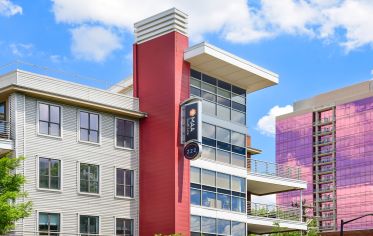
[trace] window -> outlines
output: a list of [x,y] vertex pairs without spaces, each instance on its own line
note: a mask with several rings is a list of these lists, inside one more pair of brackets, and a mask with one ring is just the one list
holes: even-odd
[[47,158],[39,158],[39,188],[41,188],[59,190],[61,189],[61,161],[59,160]]
[[80,140],[82,141],[86,141],[90,142],[99,143],[99,115],[97,114],[90,113],[81,111],[80,114]]
[[118,218],[116,220],[116,235],[127,236],[133,236],[134,234],[134,222],[132,219],[128,219]]
[[236,222],[232,221],[232,236],[243,236],[247,235],[245,227],[246,229],[246,224],[241,222]]
[[59,234],[53,232],[60,232],[60,214],[56,213],[48,213],[40,212],[39,214],[38,227],[39,235],[45,235],[54,236],[58,236]]
[[243,178],[238,177],[234,176],[232,176],[232,191],[241,192],[245,193],[246,192],[245,179]]
[[246,157],[244,156],[239,155],[235,154],[232,153],[231,164],[236,166],[245,167],[246,163]]
[[204,217],[202,217],[202,231],[203,233],[212,234],[216,234],[216,219],[212,218]]
[[205,185],[211,186],[215,186],[216,184],[215,173],[214,171],[206,170],[202,170],[202,183]]
[[230,175],[221,173],[217,173],[217,186],[218,188],[227,189],[229,190],[230,188]]
[[199,205],[200,207],[201,203],[201,191],[196,189],[193,189],[192,187],[190,195],[191,197],[191,204],[194,205]]
[[191,182],[194,183],[200,184],[201,183],[201,179],[200,168],[192,167],[191,168]]
[[39,133],[54,136],[61,136],[61,107],[42,103],[39,103]]
[[216,202],[216,193],[212,192],[204,191],[202,193],[202,206],[214,208],[216,207],[215,200]]
[[81,236],[87,236],[92,235],[99,234],[99,218],[98,216],[94,216],[80,215],[80,232]]
[[239,147],[243,147],[247,146],[245,144],[245,135],[240,133],[234,132],[232,130],[232,138],[231,136],[232,140],[231,141],[232,145],[239,146]]
[[200,235],[199,233],[201,230],[201,217],[199,216],[193,216],[192,214],[191,219],[191,229],[192,233],[198,233],[195,235]]
[[244,213],[245,211],[245,199],[243,198],[233,196],[232,199],[232,211],[240,212]]
[[80,192],[90,193],[94,193],[98,194],[99,192],[99,166],[97,165],[81,163],[80,166]]
[[221,235],[230,235],[231,233],[231,222],[228,220],[224,220],[218,219],[218,234]]
[[225,163],[230,164],[231,160],[230,162],[230,153],[225,151],[219,150],[217,150],[216,161],[222,162]]
[[215,152],[216,152],[215,148],[212,148],[207,146],[203,146],[202,151],[202,157],[210,160],[215,160]]
[[230,195],[222,194],[217,194],[217,205],[216,207],[220,209],[229,210],[231,209],[231,197]]
[[215,126],[204,122],[202,124],[202,130],[203,136],[211,139],[215,139],[216,135],[216,131]]
[[121,147],[133,149],[134,147],[134,122],[132,121],[121,119],[116,119],[116,146]]
[[216,129],[216,136],[217,140],[222,142],[229,143],[230,143],[230,130],[218,127]]
[[120,168],[116,169],[116,194],[117,196],[128,197],[133,198],[134,194],[134,172],[133,170],[119,169]]

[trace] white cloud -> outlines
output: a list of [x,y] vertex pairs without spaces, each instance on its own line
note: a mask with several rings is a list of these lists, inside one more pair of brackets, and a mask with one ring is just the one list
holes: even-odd
[[0,15],[7,16],[12,16],[18,14],[22,14],[22,7],[11,2],[12,1],[6,0],[0,0]]
[[287,105],[283,107],[277,106],[272,107],[268,113],[258,120],[256,129],[262,134],[273,137],[275,134],[275,120],[276,116],[278,116],[289,113],[293,111],[293,107],[291,105]]
[[33,45],[31,44],[16,43],[12,43],[8,45],[13,55],[18,56],[16,57],[20,57],[31,56],[32,55]]
[[346,49],[351,50],[367,45],[373,45],[373,25],[370,18],[373,13],[373,1],[367,0],[261,0],[256,4],[252,4],[254,0],[203,0],[160,0],[156,1],[148,0],[82,0],[78,1],[72,0],[53,0],[53,11],[57,22],[80,26],[91,24],[133,32],[133,26],[135,22],[175,6],[189,15],[189,31],[192,41],[201,41],[206,34],[213,33],[228,41],[238,43],[247,43],[275,37],[283,34],[302,35],[329,42],[336,42]]
[[115,50],[122,48],[121,44],[120,39],[116,34],[111,31],[100,26],[87,26],[83,25],[83,26],[78,27],[71,30],[72,38],[72,43],[71,50],[74,56],[77,58],[85,60],[99,62],[103,61]]
[[276,194],[272,194],[268,195],[262,196],[251,195],[251,201],[254,203],[264,204],[268,204],[271,205],[276,204]]

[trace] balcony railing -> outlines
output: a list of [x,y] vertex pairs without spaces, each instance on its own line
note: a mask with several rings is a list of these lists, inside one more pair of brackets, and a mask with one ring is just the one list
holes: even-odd
[[0,121],[0,139],[10,139],[10,126],[8,121]]
[[257,203],[249,202],[248,200],[247,205],[247,214],[251,216],[263,217],[268,218],[287,220],[296,221],[302,221],[301,216],[301,212],[300,208],[291,207],[276,205],[272,205]]
[[248,173],[251,174],[255,174],[268,175],[278,177],[293,179],[297,180],[301,180],[301,169],[298,167],[294,167],[280,164],[272,163],[264,161],[252,159],[248,159]]

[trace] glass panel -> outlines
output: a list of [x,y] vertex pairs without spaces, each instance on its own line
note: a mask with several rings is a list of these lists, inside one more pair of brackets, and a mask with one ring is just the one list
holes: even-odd
[[202,231],[201,230],[201,217],[199,216],[193,216],[192,214],[191,219],[191,231],[198,232]]
[[231,104],[230,100],[219,96],[217,98],[218,103],[223,105],[227,107],[230,107],[231,105]]
[[191,77],[193,77],[200,80],[201,78],[201,72],[199,72],[195,70],[191,69],[191,73],[190,71],[191,75]]
[[125,181],[126,185],[133,185],[133,171],[129,170],[126,170],[125,173]]
[[60,126],[61,125],[57,124],[50,123],[50,133],[48,134],[55,136],[60,136]]
[[48,123],[46,122],[40,121],[39,124],[39,133],[44,134],[49,134],[49,130]]
[[195,95],[196,96],[201,97],[201,90],[193,87],[190,87],[190,91],[191,95]]
[[217,92],[218,90],[218,95],[222,96],[229,99],[231,98],[231,94],[230,91],[225,90],[220,88],[218,88]]
[[205,123],[203,121],[202,126],[202,134],[203,136],[208,138],[215,139],[216,135],[216,133],[215,126],[213,125],[209,125],[211,124]]
[[202,157],[207,159],[214,160],[215,160],[215,152],[216,152],[215,148],[212,148],[207,146],[203,146],[202,151]]
[[2,121],[6,120],[6,112],[5,108],[6,108],[5,102],[1,102],[0,105],[0,120]]
[[125,196],[128,197],[132,198],[133,196],[133,187],[131,186],[126,186],[125,189]]
[[91,131],[92,130],[94,130],[98,131],[99,129],[99,115],[95,114],[90,114],[90,123],[89,123]]
[[125,196],[125,186],[123,185],[118,185],[117,183],[116,191],[116,195],[119,196]]
[[232,211],[241,212],[245,212],[245,200],[244,198],[240,198],[238,197],[232,196]]
[[85,112],[80,112],[80,127],[83,128],[87,129],[89,128],[89,124],[88,117],[89,114]]
[[239,95],[244,96],[246,95],[246,91],[243,89],[232,85],[232,92]]
[[202,98],[210,101],[216,102],[216,95],[213,94],[208,92],[202,91]]
[[39,158],[39,171],[40,175],[49,175],[49,159],[43,158]]
[[98,234],[99,232],[99,221],[98,217],[90,217],[89,222],[89,233],[94,234]]
[[223,81],[218,80],[218,87],[222,88],[228,91],[231,91],[231,84],[227,83]]
[[202,79],[203,81],[213,85],[216,85],[217,80],[216,79],[205,74],[202,74]]
[[244,105],[242,105],[238,103],[232,102],[232,108],[243,112],[246,112],[246,106]]
[[245,169],[246,165],[246,157],[244,156],[239,155],[232,153],[232,165],[234,165],[242,167],[244,167]]
[[217,140],[227,143],[230,143],[230,130],[219,127],[216,127],[216,136]]
[[232,177],[232,191],[241,192],[245,193],[246,192],[245,179],[239,177],[233,176]]
[[230,175],[221,173],[217,173],[217,187],[220,188],[226,189],[230,190]]
[[88,227],[88,216],[80,216],[80,233],[87,233],[89,232]]
[[216,161],[224,162],[225,163],[230,164],[230,152],[223,151],[221,150],[217,150]]
[[217,195],[217,208],[226,210],[230,210],[231,206],[230,197],[231,199],[230,195],[218,194]]
[[125,231],[124,226],[125,228],[124,221],[125,220],[118,218],[116,220],[116,234],[119,235],[124,235]]
[[88,130],[84,129],[80,129],[80,140],[83,141],[88,141]]
[[216,94],[216,87],[212,85],[204,83],[202,83],[202,89],[210,92],[214,94]]
[[59,230],[60,220],[60,216],[59,214],[51,213],[50,215],[49,213],[50,221],[51,229],[53,225],[54,226],[53,228],[54,231]]
[[124,220],[125,231],[125,235],[128,236],[132,236],[133,234],[133,220],[127,219]]
[[220,105],[217,105],[217,116],[222,119],[225,120],[230,120],[231,112],[230,108],[225,107]]
[[40,103],[39,106],[39,120],[42,121],[47,121],[48,123],[49,119],[49,106],[45,104]]
[[244,144],[246,144],[245,139],[245,135],[243,134],[232,131],[232,138],[231,142],[232,144],[238,146],[243,147],[247,146]]
[[235,122],[242,124],[245,124],[245,113],[240,112],[233,110],[231,112],[231,119],[234,123]]
[[202,112],[205,114],[209,115],[216,116],[216,104],[214,103],[203,100],[202,103],[203,108]]
[[90,172],[89,179],[94,181],[98,181],[99,177],[99,167],[96,165],[90,165]]
[[217,143],[217,147],[220,149],[227,150],[227,151],[231,151],[231,146],[230,144],[218,141]]
[[232,221],[232,236],[245,236],[246,234],[245,223]]
[[216,206],[216,193],[204,191],[202,193],[202,206],[215,208]]
[[60,107],[51,105],[50,108],[50,122],[56,123],[60,124]]
[[218,234],[230,235],[231,233],[231,222],[228,220],[224,220],[218,219]]
[[59,182],[59,177],[51,177],[50,188],[53,189],[60,189]]
[[232,96],[232,101],[237,103],[245,105],[245,97],[238,95],[233,93]]
[[89,133],[89,141],[92,142],[98,143],[99,142],[98,133],[97,131],[92,131],[92,129]]
[[121,184],[124,185],[124,170],[122,169],[117,169],[116,172],[116,178],[117,184]]
[[202,232],[204,233],[208,233],[215,234],[216,232],[216,219],[212,218],[202,217]]
[[201,191],[196,189],[192,189],[190,190],[191,192],[191,204],[195,205],[199,205],[200,207],[201,203]]
[[211,186],[215,187],[216,185],[215,177],[215,173],[214,171],[206,170],[202,170],[202,184],[205,185]]
[[192,167],[191,168],[191,182],[194,183],[200,184],[201,183],[201,179],[200,168]]
[[190,81],[191,85],[198,87],[201,87],[201,81],[199,80],[197,80],[193,78],[191,78]]
[[47,176],[40,176],[39,179],[39,187],[42,188],[49,188],[49,177]]

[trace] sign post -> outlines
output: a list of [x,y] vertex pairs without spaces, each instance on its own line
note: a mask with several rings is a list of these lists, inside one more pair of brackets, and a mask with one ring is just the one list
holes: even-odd
[[191,160],[195,160],[201,157],[202,151],[202,115],[201,117],[202,111],[202,103],[201,99],[197,98],[192,98],[185,101],[181,104],[181,142],[184,146],[184,158]]

